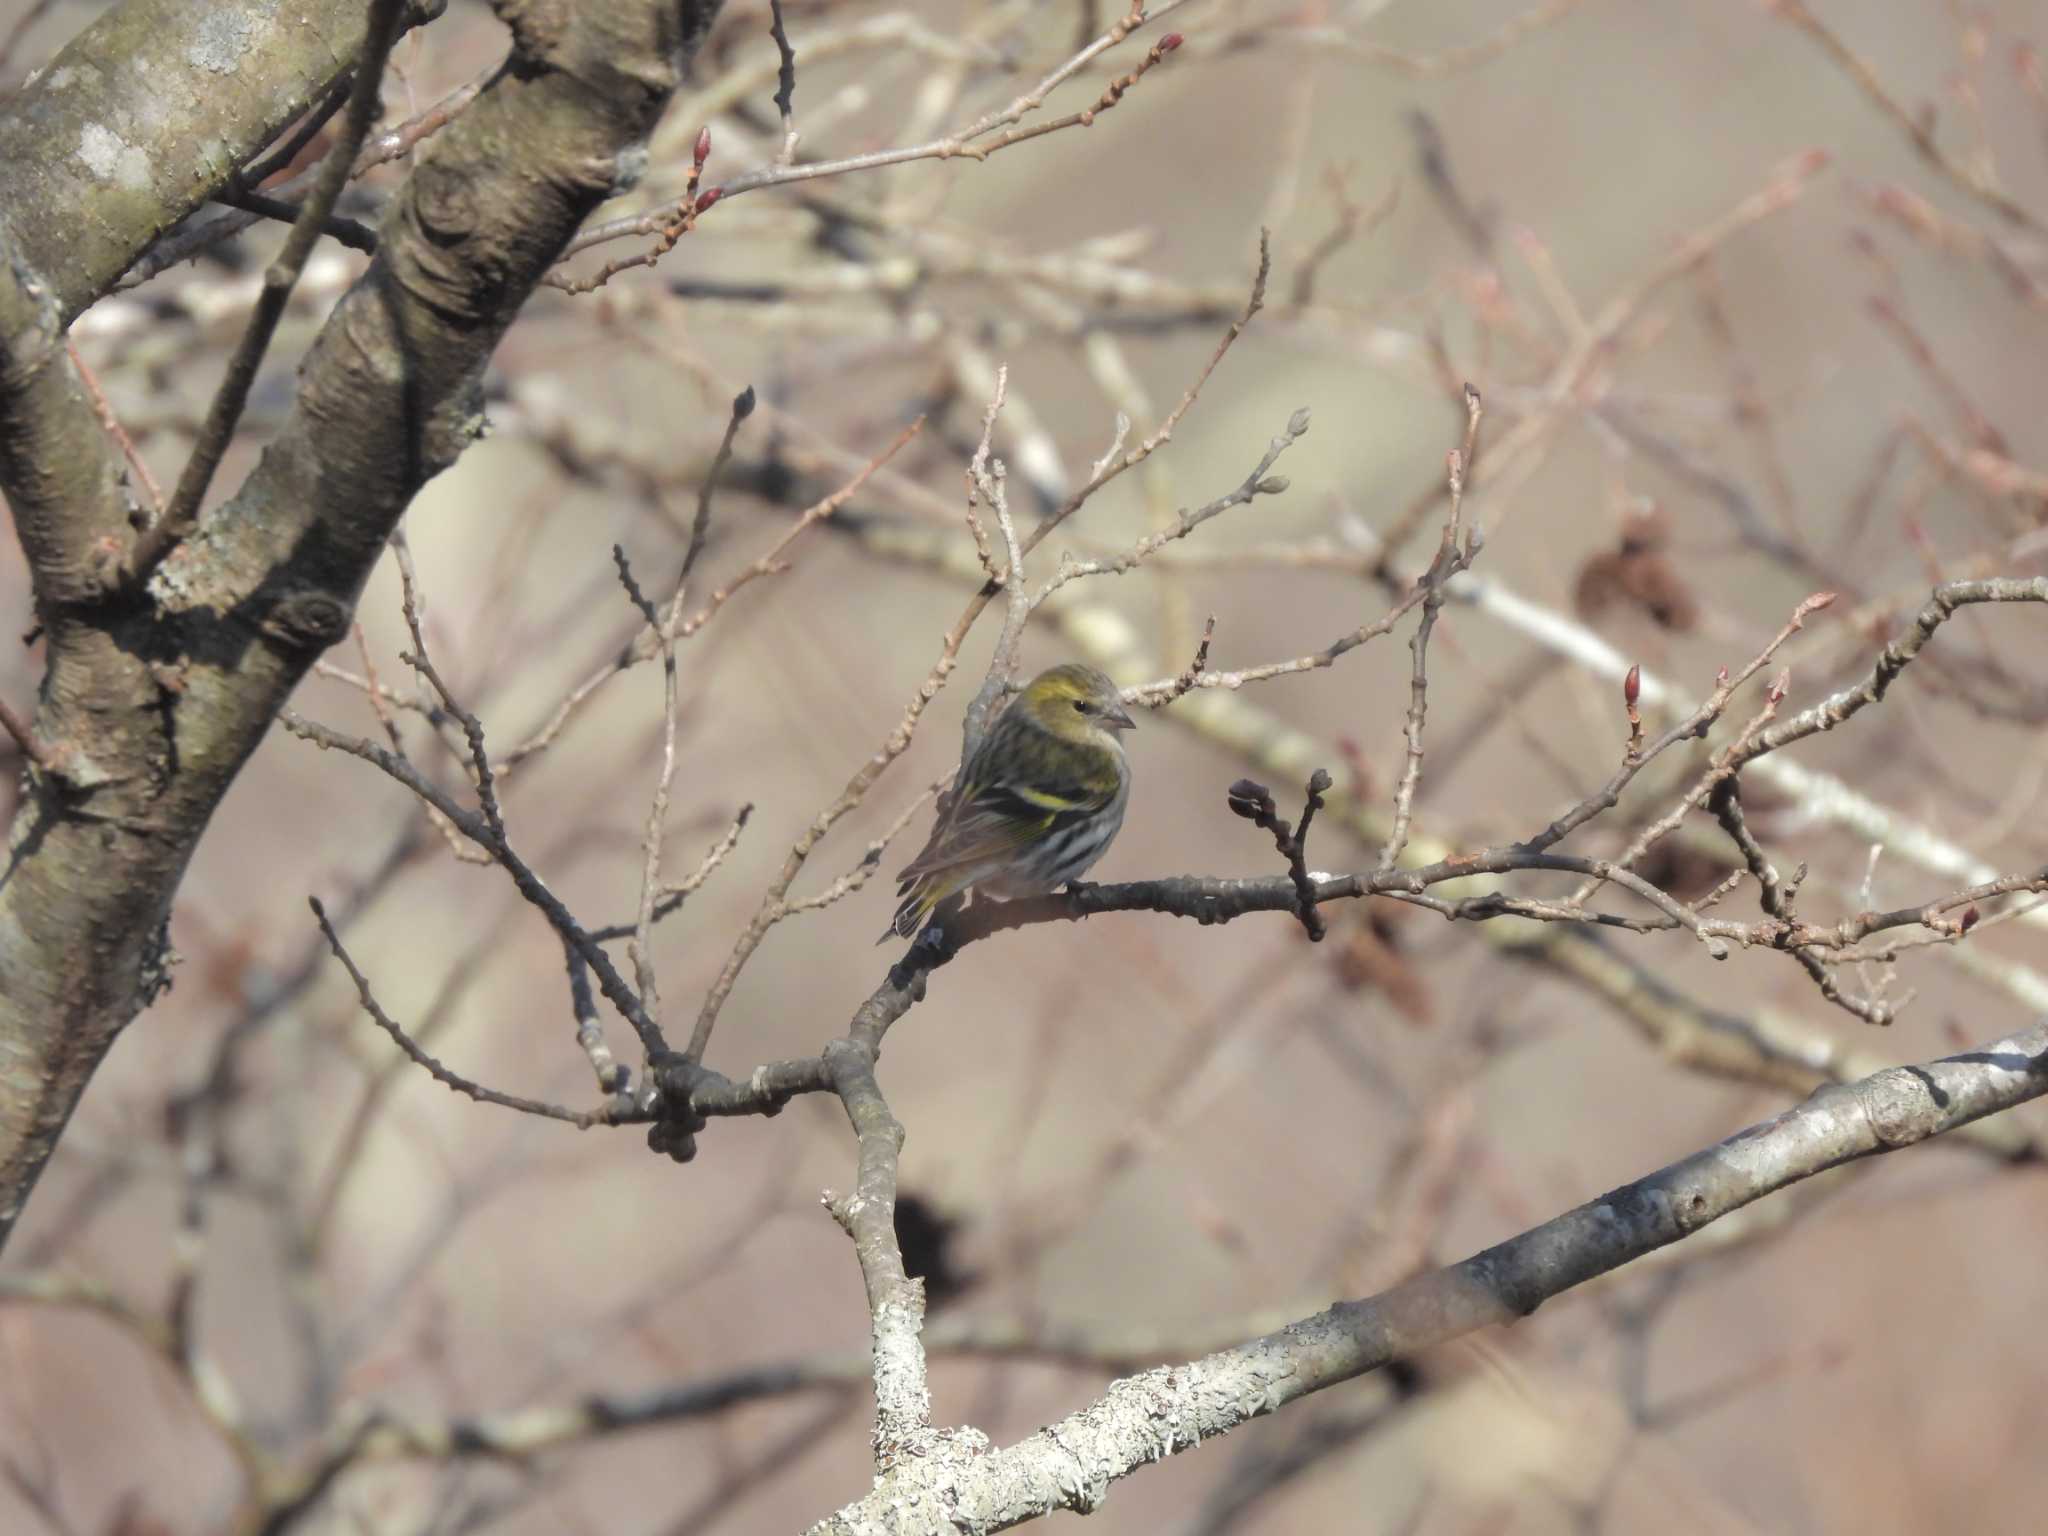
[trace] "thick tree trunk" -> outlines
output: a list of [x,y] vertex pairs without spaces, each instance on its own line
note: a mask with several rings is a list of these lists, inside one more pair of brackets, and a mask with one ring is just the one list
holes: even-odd
[[[133,594],[112,579],[135,539],[118,472],[63,346],[62,327],[327,85],[364,44],[362,0],[274,9],[131,0],[96,24],[0,117],[0,347],[0,477],[33,571],[48,663],[34,724],[37,758],[0,873],[0,1241],[2,1245],[91,1075],[119,1032],[164,985],[166,919],[180,876],[215,806],[316,654],[345,633],[362,583],[411,497],[481,431],[480,377],[497,340],[588,213],[630,181],[644,144],[717,10],[718,0],[590,4],[501,1],[517,59],[428,148],[385,214],[371,266],[339,303],[302,367],[298,402],[248,481]],[[212,88],[210,74],[229,51],[243,61],[233,93]]]

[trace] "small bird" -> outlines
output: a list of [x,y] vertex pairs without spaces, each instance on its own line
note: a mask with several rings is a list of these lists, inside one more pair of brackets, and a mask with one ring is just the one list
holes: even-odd
[[1087,665],[1065,664],[1037,675],[995,721],[958,774],[925,849],[901,872],[898,908],[888,934],[910,937],[940,904],[970,891],[1000,900],[1047,894],[1078,878],[1100,858],[1120,829],[1129,795],[1130,769],[1118,734],[1135,726],[1110,677]]

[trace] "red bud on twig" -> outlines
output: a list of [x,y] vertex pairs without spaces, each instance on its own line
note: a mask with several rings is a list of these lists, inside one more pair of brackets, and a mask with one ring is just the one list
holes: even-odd
[[713,186],[700,193],[695,201],[693,209],[694,214],[700,215],[721,200],[725,189],[721,186]]
[[694,163],[700,169],[708,159],[712,142],[709,128],[707,124],[701,129],[696,141],[694,151]]
[[1184,40],[1183,34],[1176,32],[1171,32],[1166,34],[1159,40],[1158,47],[1162,54],[1171,52],[1179,48]]
[[1976,925],[1981,916],[1979,907],[1973,903],[1967,907],[1961,916],[1959,924],[1959,933],[1966,934]]
[[1638,708],[1641,678],[1640,665],[1634,664],[1624,678],[1623,691],[1626,714],[1630,729],[1627,747],[1627,760],[1633,763],[1637,761],[1643,745],[1643,723]]

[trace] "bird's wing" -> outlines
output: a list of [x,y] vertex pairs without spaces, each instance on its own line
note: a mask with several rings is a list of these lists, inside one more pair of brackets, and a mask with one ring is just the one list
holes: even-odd
[[899,876],[906,886],[934,874],[969,867],[1000,858],[1069,824],[1097,813],[1114,798],[1115,789],[1070,782],[1049,781],[1028,783],[999,782],[969,787],[956,796],[923,852]]

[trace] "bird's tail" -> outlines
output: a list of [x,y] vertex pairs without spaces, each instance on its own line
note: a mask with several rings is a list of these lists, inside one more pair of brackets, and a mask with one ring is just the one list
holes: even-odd
[[965,887],[965,882],[948,874],[935,872],[906,883],[899,893],[903,898],[895,913],[890,926],[877,940],[878,945],[896,938],[910,939],[936,910],[956,897]]

